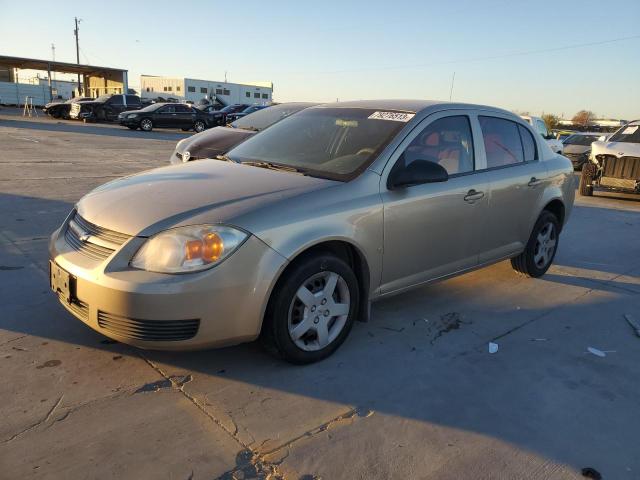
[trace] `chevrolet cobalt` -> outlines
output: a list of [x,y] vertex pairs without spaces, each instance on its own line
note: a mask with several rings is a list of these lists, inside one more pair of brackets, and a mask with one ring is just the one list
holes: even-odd
[[254,135],[219,158],[164,167],[106,183],[80,200],[50,241],[50,285],[69,312],[100,333],[124,343],[152,349],[194,349],[236,344],[261,338],[271,351],[294,363],[311,363],[332,354],[346,339],[356,318],[367,320],[371,301],[510,258],[515,271],[534,278],[543,275],[552,264],[562,229],[570,214],[575,196],[571,161],[554,153],[528,123],[510,112],[490,107],[429,101],[381,100],[327,104],[308,108]]

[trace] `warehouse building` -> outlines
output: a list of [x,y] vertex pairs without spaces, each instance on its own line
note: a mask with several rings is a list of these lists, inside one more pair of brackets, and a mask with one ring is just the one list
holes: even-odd
[[272,100],[273,83],[243,84],[185,78],[141,75],[140,80],[141,97],[151,99],[161,97],[196,102],[204,98],[210,101],[216,100],[225,105],[236,103],[259,104],[270,104]]

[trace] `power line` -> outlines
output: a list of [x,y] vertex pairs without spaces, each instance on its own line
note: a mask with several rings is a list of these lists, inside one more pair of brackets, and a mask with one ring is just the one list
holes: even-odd
[[549,48],[509,53],[497,55],[478,57],[456,60],[440,61],[428,63],[373,67],[365,67],[357,69],[351,69],[328,71],[314,72],[318,74],[334,74],[359,72],[392,70],[420,68],[443,65],[460,64],[494,60],[556,52],[589,47],[598,46],[626,41],[640,39],[640,35],[631,35],[633,36],[622,37],[606,40],[577,44]]

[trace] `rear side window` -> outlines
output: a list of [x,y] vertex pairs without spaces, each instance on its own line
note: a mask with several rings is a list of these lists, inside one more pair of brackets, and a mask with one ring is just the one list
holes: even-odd
[[523,145],[520,135],[518,123],[495,117],[480,116],[479,121],[481,126],[487,160],[487,168],[496,168],[521,163],[524,161]]
[[123,105],[123,96],[121,95],[114,95],[108,102],[114,105]]
[[139,98],[137,96],[133,95],[127,95],[126,98],[127,104],[131,105],[132,104],[139,104],[140,102]]
[[535,141],[530,131],[521,125],[518,125],[518,127],[523,147],[524,161],[530,161],[537,160],[537,150]]

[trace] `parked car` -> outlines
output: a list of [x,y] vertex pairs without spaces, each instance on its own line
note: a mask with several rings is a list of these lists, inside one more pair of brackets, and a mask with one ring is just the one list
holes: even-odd
[[252,105],[239,112],[227,114],[226,123],[230,123],[236,120],[245,116],[253,113],[262,109],[267,108],[267,106],[261,105]]
[[551,134],[555,136],[556,139],[564,143],[564,140],[570,136],[576,133],[581,133],[576,131],[570,130],[553,130],[552,129]]
[[227,124],[227,115],[242,111],[250,105],[244,104],[231,104],[233,105],[228,105],[219,110],[211,112],[210,114],[212,118],[216,125],[221,126]]
[[195,105],[195,108],[197,108],[205,113],[210,114],[217,112],[223,108],[224,108],[224,106],[216,103],[216,104],[199,105]]
[[82,198],[50,240],[51,286],[66,309],[90,327],[117,341],[154,349],[193,349],[235,344],[261,338],[270,350],[295,363],[312,363],[331,354],[344,342],[356,318],[367,318],[371,301],[510,258],[515,271],[534,278],[544,274],[553,261],[562,229],[571,213],[574,197],[573,169],[568,159],[554,153],[526,122],[506,110],[462,104],[408,100],[386,101],[339,102],[308,108],[269,127],[228,152],[225,161],[202,161],[160,168],[107,183]]
[[562,142],[553,135],[549,133],[546,123],[542,118],[533,116],[522,116],[522,118],[530,124],[545,140],[549,146],[555,153],[562,154],[564,149]]
[[594,192],[594,188],[616,192],[640,194],[640,119],[629,123],[618,130],[606,140],[593,142],[591,146],[591,152],[588,163],[583,166],[579,189],[580,195],[591,196]]
[[306,102],[291,102],[277,105],[254,113],[249,117],[244,117],[224,127],[217,127],[184,139],[177,143],[176,147],[170,158],[170,163],[174,164],[209,158],[214,160],[218,155],[223,155],[232,148],[256,133],[281,120],[301,110],[318,104]]
[[577,132],[567,137],[563,142],[564,148],[563,154],[570,159],[573,165],[575,170],[581,170],[583,166],[588,160],[591,150],[591,144],[603,137],[600,133],[586,132]]
[[142,109],[145,105],[137,95],[126,95],[106,94],[98,97],[94,100],[76,102],[71,105],[70,118],[86,121],[114,121],[118,119],[118,115],[124,111]]
[[154,128],[179,128],[184,131],[193,130],[200,132],[204,131],[209,125],[210,118],[207,114],[187,104],[170,103],[156,103],[139,110],[126,111],[119,114],[118,118],[120,124],[134,130],[139,128],[144,131],[150,131]]
[[72,104],[83,101],[90,101],[95,100],[91,97],[76,97],[62,102],[51,102],[46,104],[43,109],[43,113],[45,113],[55,118],[59,118],[68,119],[70,112]]

